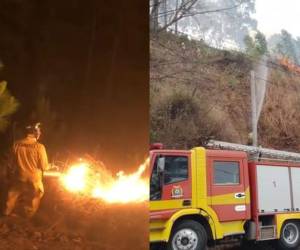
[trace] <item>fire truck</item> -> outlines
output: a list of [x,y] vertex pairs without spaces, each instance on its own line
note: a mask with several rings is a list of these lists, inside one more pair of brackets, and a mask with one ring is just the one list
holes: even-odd
[[150,247],[157,246],[153,243],[164,242],[168,250],[201,250],[211,243],[218,243],[230,238],[238,238],[250,242],[269,241],[275,244],[278,249],[297,249],[300,244],[300,154],[289,152],[217,141],[210,141],[206,147],[196,147],[190,150],[164,150],[162,144],[154,144],[150,150],[151,179],[150,184]]

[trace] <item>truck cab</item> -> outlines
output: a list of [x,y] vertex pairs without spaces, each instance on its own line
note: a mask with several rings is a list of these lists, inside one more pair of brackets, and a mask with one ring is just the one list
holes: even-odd
[[[176,237],[176,228],[180,228],[186,223],[191,223],[198,226],[203,234],[206,242],[216,239],[220,239],[225,236],[243,234],[245,233],[243,226],[246,220],[250,219],[250,199],[247,164],[247,155],[243,152],[213,150],[209,150],[200,147],[190,150],[169,150],[157,149],[151,150],[150,155],[151,176],[150,181],[150,242],[168,242],[169,245],[173,245],[173,249],[182,249],[178,245],[185,249],[184,242],[188,245],[190,244],[186,237],[182,237],[186,234],[191,234],[191,239],[198,238],[190,231],[179,231]],[[175,239],[170,244],[170,238],[175,235]],[[179,243],[180,238],[183,242]],[[201,243],[197,240],[197,244]]]

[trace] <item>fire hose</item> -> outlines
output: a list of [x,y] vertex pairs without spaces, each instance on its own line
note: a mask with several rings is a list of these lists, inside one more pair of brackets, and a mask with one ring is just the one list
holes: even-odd
[[58,178],[61,177],[62,173],[58,171],[53,171],[49,170],[51,171],[44,171],[44,177],[54,177]]

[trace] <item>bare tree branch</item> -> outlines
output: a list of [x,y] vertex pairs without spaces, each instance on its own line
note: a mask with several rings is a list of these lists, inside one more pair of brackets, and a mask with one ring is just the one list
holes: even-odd
[[[172,9],[167,11],[157,12],[160,8],[160,3],[158,3],[158,0],[153,0],[154,2],[157,1],[157,6],[153,5],[150,16],[151,20],[157,20],[157,26],[154,30],[158,32],[160,32],[167,29],[171,26],[176,23],[181,19],[188,17],[197,15],[201,15],[211,13],[227,11],[233,9],[237,8],[243,4],[243,3],[248,0],[241,0],[236,4],[232,6],[216,9],[198,11],[194,9],[194,8],[197,2],[198,4],[200,0],[182,0],[178,8]],[[159,23],[158,20],[163,17],[166,19],[168,18],[168,22],[160,27],[158,27]],[[153,10],[155,7],[155,11]]]
[[232,5],[234,6],[218,9],[209,10],[197,12],[191,12],[190,11],[189,16],[193,16],[201,14],[206,14],[210,13],[221,12],[229,10],[234,9],[242,5],[244,3],[242,2],[238,3],[240,4]]

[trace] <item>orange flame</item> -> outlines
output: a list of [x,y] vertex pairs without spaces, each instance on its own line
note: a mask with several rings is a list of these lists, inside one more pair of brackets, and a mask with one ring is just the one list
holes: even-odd
[[149,163],[149,158],[144,163],[140,165],[137,171],[126,176],[123,171],[117,173],[116,177],[114,177],[105,169],[100,169],[97,172],[92,169],[89,163],[84,162],[71,166],[65,174],[61,176],[61,180],[65,188],[70,191],[90,196],[97,199],[101,199],[109,203],[117,203],[140,202],[145,201],[149,199],[149,187],[148,183],[142,176],[146,169]]
[[296,64],[287,57],[283,57],[279,59],[279,63],[286,69],[289,71],[294,72],[299,74],[300,72],[300,66]]

